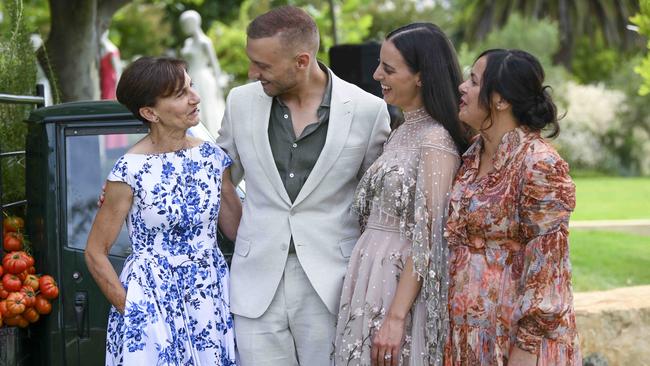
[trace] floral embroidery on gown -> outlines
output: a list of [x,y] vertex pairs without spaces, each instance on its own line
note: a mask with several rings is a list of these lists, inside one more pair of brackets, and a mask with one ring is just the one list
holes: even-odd
[[406,321],[406,332],[399,365],[440,365],[447,324],[447,265],[447,252],[443,237],[443,231],[449,193],[460,159],[453,140],[444,127],[429,116],[424,109],[405,113],[405,122],[393,132],[384,146],[384,151],[363,176],[355,194],[353,210],[359,214],[364,230],[352,253],[344,282],[337,324],[334,357],[335,365],[370,365],[372,338],[381,325],[394,297],[400,275],[409,256],[413,258],[415,270],[425,281]]
[[127,219],[127,224],[133,252],[126,260],[120,278],[127,291],[125,314],[121,315],[113,307],[109,313],[106,365],[235,365],[235,344],[232,318],[229,309],[228,268],[223,256],[218,248],[216,236],[222,173],[232,162],[224,151],[212,143],[205,142],[198,146],[169,153],[155,154],[126,154],[117,161],[107,179],[127,183],[134,192],[133,203]]
[[482,141],[480,136],[463,156],[463,162],[453,186],[446,232],[450,253],[450,287],[449,292],[450,332],[445,351],[445,364],[449,366],[506,365],[510,350],[514,346],[539,355],[537,366],[582,366],[573,308],[568,240],[568,222],[575,205],[575,187],[569,175],[568,166],[551,146],[544,141],[538,133],[518,128],[504,136],[497,150],[493,171],[477,179]]

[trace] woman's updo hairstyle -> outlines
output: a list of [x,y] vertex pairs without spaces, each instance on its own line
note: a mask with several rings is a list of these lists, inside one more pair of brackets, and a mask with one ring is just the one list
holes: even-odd
[[488,118],[491,114],[491,96],[496,92],[511,105],[513,114],[519,124],[524,126],[533,131],[539,131],[548,128],[550,132],[549,137],[556,137],[560,131],[557,115],[557,108],[548,91],[551,87],[543,85],[545,74],[543,68],[536,57],[525,51],[514,49],[490,49],[480,54],[477,60],[485,55],[487,61],[485,70],[483,74],[479,96],[479,103],[490,112]]

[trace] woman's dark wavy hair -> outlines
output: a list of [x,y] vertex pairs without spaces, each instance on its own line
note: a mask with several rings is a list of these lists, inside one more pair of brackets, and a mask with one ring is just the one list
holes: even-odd
[[424,106],[429,115],[444,126],[453,139],[459,152],[462,154],[468,146],[468,131],[458,117],[458,109],[460,98],[458,87],[462,81],[462,75],[455,50],[451,42],[439,27],[431,23],[420,22],[409,24],[394,30],[386,36],[386,40],[392,42],[405,60],[410,70],[414,73],[420,72],[420,76],[422,84],[421,90]]
[[536,57],[527,52],[516,49],[489,49],[478,55],[477,60],[485,55],[487,61],[481,82],[479,97],[479,104],[488,111],[487,119],[491,119],[491,96],[496,92],[511,105],[513,114],[519,124],[524,126],[533,131],[540,131],[548,128],[550,132],[548,137],[553,138],[560,134],[557,113],[557,108],[548,91],[551,87],[543,84],[545,76],[544,70]]

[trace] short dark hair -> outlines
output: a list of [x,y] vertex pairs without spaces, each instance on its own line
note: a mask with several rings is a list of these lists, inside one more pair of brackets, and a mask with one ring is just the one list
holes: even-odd
[[116,91],[117,100],[128,108],[134,115],[148,126],[149,122],[139,113],[140,108],[154,106],[159,98],[164,98],[179,92],[184,87],[185,81],[185,74],[187,67],[186,62],[182,60],[166,57],[141,57],[129,65],[122,74],[118,83]]
[[486,57],[486,65],[481,82],[479,97],[479,102],[488,112],[488,119],[491,114],[490,104],[492,93],[497,93],[511,105],[513,114],[519,124],[525,126],[533,131],[540,131],[547,128],[551,129],[548,137],[556,137],[560,131],[557,114],[557,108],[548,91],[551,87],[543,84],[545,76],[544,70],[537,58],[526,51],[515,49],[490,49],[481,53],[477,58]]
[[458,117],[458,108],[460,100],[460,94],[458,87],[462,81],[462,74],[454,47],[449,39],[439,27],[431,23],[420,22],[408,24],[392,31],[386,36],[386,40],[392,42],[405,60],[411,72],[415,73],[419,72],[422,84],[421,91],[424,106],[429,115],[444,126],[454,141],[459,152],[463,154],[468,144],[468,131]]
[[271,10],[255,18],[247,27],[247,36],[251,39],[258,39],[280,35],[283,44],[292,48],[307,47],[308,50],[314,54],[318,53],[319,43],[319,32],[316,24],[312,17],[303,9],[293,6],[282,6]]

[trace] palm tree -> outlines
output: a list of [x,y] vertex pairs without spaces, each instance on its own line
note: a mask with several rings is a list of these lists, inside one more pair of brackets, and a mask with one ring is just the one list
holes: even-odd
[[639,42],[640,38],[635,32],[628,30],[629,17],[638,12],[639,8],[638,0],[498,0],[491,1],[479,0],[457,0],[456,5],[462,9],[459,21],[462,39],[469,41],[480,40],[494,28],[499,28],[506,23],[510,14],[517,12],[524,16],[538,19],[547,18],[558,22],[560,34],[560,48],[554,61],[570,68],[572,56],[572,50],[577,39],[584,36],[594,39],[600,35],[608,45],[625,51]]

